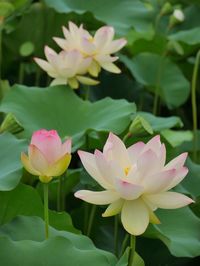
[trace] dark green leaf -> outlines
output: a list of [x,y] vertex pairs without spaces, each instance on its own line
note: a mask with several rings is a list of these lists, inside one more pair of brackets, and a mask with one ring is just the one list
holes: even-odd
[[109,98],[106,98],[97,102],[93,103],[88,102],[81,99],[70,89],[64,86],[56,86],[48,88],[25,87],[25,86],[16,85],[4,99],[0,107],[0,110],[7,113],[12,112],[25,130],[23,136],[30,137],[34,131],[42,128],[51,129],[56,129],[62,137],[71,136],[74,140],[74,146],[78,147],[82,144],[81,140],[85,132],[89,129],[93,129],[97,131],[112,131],[119,134],[127,127],[130,122],[130,115],[135,112],[135,105],[124,100],[113,100]]
[[[62,231],[58,231],[50,227],[50,237],[48,240],[44,240],[44,223],[39,217],[18,217],[10,223],[2,227],[0,231],[0,244],[1,248],[0,253],[0,260],[2,265],[13,266],[13,265],[18,266],[26,265],[31,266],[42,266],[44,265],[53,266],[57,265],[62,266],[70,265],[77,266],[93,265],[98,266],[116,266],[116,259],[113,254],[107,252],[96,248],[93,244],[90,239],[84,236]],[[16,256],[11,256],[10,250]]]
[[[7,192],[0,192],[1,209],[0,210],[0,224],[4,224],[8,222],[18,215],[34,216],[38,216],[43,218],[44,214],[44,210],[42,201],[36,190],[29,186],[20,184],[18,187],[11,191]],[[72,232],[78,233],[78,230],[75,229],[72,224],[71,217],[66,213],[57,213],[51,210],[49,211],[50,221],[51,225],[59,230],[66,230]]]
[[132,60],[124,56],[119,57],[125,64],[139,83],[143,84],[143,85],[148,87],[155,93],[158,89],[159,94],[163,101],[167,104],[168,108],[174,108],[179,106],[183,104],[187,99],[189,95],[190,87],[189,81],[186,79],[180,69],[172,62],[167,58],[159,55],[148,53],[141,53],[133,58]]
[[16,139],[15,137],[8,133],[3,133],[5,134],[0,135],[0,151],[1,149],[0,158],[0,191],[5,191],[10,190],[16,187],[20,180],[22,173],[22,165],[20,160],[20,156],[21,152],[25,149],[27,145],[25,141]]

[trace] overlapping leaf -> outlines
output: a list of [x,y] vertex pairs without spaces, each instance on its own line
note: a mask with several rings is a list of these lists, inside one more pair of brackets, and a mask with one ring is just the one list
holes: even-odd
[[[12,221],[12,222],[1,227],[0,232],[0,244],[1,248],[0,253],[0,260],[2,265],[13,266],[13,265],[17,266],[26,265],[33,266],[37,265],[40,266],[44,265],[53,266],[57,265],[62,266],[70,265],[79,266],[89,265],[104,266],[112,266],[116,265],[116,259],[114,255],[105,251],[95,248],[95,247],[89,238],[81,235],[77,235],[69,232],[55,230],[51,226],[50,231],[50,237],[48,240],[44,240],[44,223],[39,217],[26,217],[20,216]],[[10,256],[10,251],[16,256]]]
[[130,122],[130,115],[135,112],[135,105],[124,100],[114,100],[107,98],[94,103],[86,102],[82,100],[70,89],[64,86],[60,86],[47,88],[28,87],[16,85],[4,99],[0,107],[1,111],[6,113],[10,112],[14,114],[25,130],[22,136],[30,137],[33,131],[43,128],[50,129],[56,129],[62,137],[71,136],[74,140],[74,144],[76,147],[80,146],[84,135],[87,130],[92,129],[99,131],[112,131],[118,134],[122,132],[127,127]]

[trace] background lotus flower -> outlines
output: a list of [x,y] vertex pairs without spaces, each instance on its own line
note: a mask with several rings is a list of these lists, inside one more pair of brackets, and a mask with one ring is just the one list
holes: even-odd
[[45,46],[45,53],[47,61],[39,58],[35,58],[35,62],[45,71],[47,72],[50,77],[55,78],[50,85],[69,84],[73,89],[77,89],[79,86],[79,82],[85,84],[90,85],[94,85],[98,84],[98,81],[84,76],[87,72],[92,60],[90,57],[84,58],[82,54],[77,50],[74,49],[70,51],[61,51],[58,55],[54,50],[47,46]]
[[65,39],[59,38],[54,38],[55,42],[65,51],[71,51],[72,49],[76,49],[82,53],[84,57],[92,57],[93,59],[88,70],[92,76],[97,77],[101,69],[101,67],[106,70],[110,72],[117,73],[121,72],[119,68],[113,63],[119,58],[117,57],[110,56],[120,50],[128,42],[124,38],[113,40],[114,36],[114,28],[109,26],[104,26],[97,30],[93,38],[88,31],[84,30],[82,24],[79,28],[73,23],[69,21],[69,29],[63,27],[63,32]]
[[69,165],[71,158],[71,139],[69,139],[62,144],[61,140],[59,136],[55,130],[48,131],[42,128],[41,130],[34,132],[29,147],[28,152],[28,156],[24,153],[21,154],[21,160],[26,170],[31,174],[39,176],[40,181],[46,183],[50,182],[53,177],[56,177],[61,175],[65,172]]
[[96,150],[94,154],[82,151],[79,151],[79,155],[84,166],[88,173],[106,190],[97,192],[86,190],[81,190],[75,193],[75,196],[87,202],[100,205],[105,204],[110,204],[103,214],[104,217],[115,215],[121,212],[121,220],[124,227],[131,235],[138,235],[143,234],[149,223],[161,223],[154,212],[157,208],[170,209],[176,209],[188,205],[194,201],[190,198],[180,193],[168,191],[179,183],[187,174],[188,170],[184,165],[187,156],[186,152],[180,155],[165,165],[166,157],[166,152],[165,145],[160,143],[160,136],[155,136],[146,144],[139,142],[131,146],[127,149],[122,141],[111,132],[102,152]]

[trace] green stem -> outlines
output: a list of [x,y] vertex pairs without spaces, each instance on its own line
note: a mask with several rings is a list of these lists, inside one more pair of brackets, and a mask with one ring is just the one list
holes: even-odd
[[196,56],[195,64],[193,72],[192,80],[191,97],[192,103],[192,107],[193,125],[193,135],[194,133],[193,142],[193,158],[195,162],[197,158],[197,131],[198,127],[197,120],[198,122],[197,111],[196,95],[197,79],[199,66],[200,60],[200,50],[199,50]]
[[125,143],[131,136],[132,135],[129,131],[123,138],[123,142]]
[[89,204],[86,202],[84,202],[84,226],[83,230],[84,234],[87,234],[87,227],[88,223],[89,209]]
[[21,62],[19,68],[19,76],[18,80],[19,84],[23,84],[24,78],[25,67],[23,62]]
[[96,210],[97,206],[96,208],[96,205],[93,205],[91,209],[88,223],[87,231],[86,235],[89,236],[90,236],[93,223]]
[[122,243],[121,248],[121,252],[120,256],[122,256],[126,248],[128,242],[129,236],[129,235],[127,232]]
[[114,218],[114,248],[116,257],[118,257],[118,241],[119,237],[118,232],[119,223],[118,221],[118,217],[117,214]]
[[57,210],[59,213],[62,209],[62,177],[61,175],[58,179],[57,194]]
[[133,266],[134,258],[135,251],[136,241],[136,237],[132,235],[130,235],[130,248],[129,259],[128,266]]
[[45,227],[45,236],[47,240],[49,236],[49,217],[48,202],[48,183],[44,183],[43,185],[44,193],[44,211]]
[[153,108],[153,114],[156,115],[157,113],[159,101],[159,95],[160,83],[163,71],[164,64],[164,60],[166,56],[167,52],[167,50],[165,50],[162,55],[159,63],[158,68],[156,83],[154,99]]
[[2,34],[3,26],[1,23],[0,28],[0,82],[2,78]]
[[40,83],[41,71],[38,67],[36,70],[35,82],[35,86],[39,86]]
[[84,99],[85,101],[89,100],[90,92],[90,87],[89,86],[85,86],[85,90]]

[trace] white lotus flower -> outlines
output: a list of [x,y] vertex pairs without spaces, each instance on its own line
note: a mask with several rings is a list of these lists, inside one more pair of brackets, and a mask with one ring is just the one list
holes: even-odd
[[79,82],[85,84],[90,85],[94,85],[98,84],[98,81],[84,76],[87,72],[92,60],[90,57],[84,58],[82,54],[77,50],[74,49],[70,51],[62,51],[57,54],[54,50],[47,46],[45,46],[45,54],[48,61],[38,58],[34,59],[37,64],[45,71],[46,71],[48,75],[54,79],[51,84],[51,86],[55,85],[64,84],[69,84],[73,89],[77,89],[79,86]]
[[122,141],[114,134],[110,133],[102,152],[96,150],[94,154],[82,151],[79,151],[79,155],[84,166],[87,171],[105,190],[101,191],[97,191],[81,190],[75,193],[75,196],[89,203],[100,205],[110,204],[103,214],[103,217],[115,215],[121,212],[121,220],[124,227],[131,235],[138,235],[143,234],[150,222],[156,224],[161,223],[154,212],[157,208],[170,209],[176,209],[188,205],[194,201],[186,196],[176,192],[168,191],[182,181],[188,172],[188,170],[184,165],[188,153],[183,153],[165,165],[166,157],[166,152],[165,145],[161,144],[159,136],[154,137],[146,144],[139,142],[131,146],[127,149]]
[[69,29],[63,27],[63,32],[65,39],[59,38],[53,38],[55,41],[63,50],[68,51],[75,49],[79,50],[83,55],[85,57],[92,57],[93,59],[91,64],[88,70],[91,75],[97,77],[101,69],[102,68],[110,72],[117,73],[121,72],[119,68],[113,63],[119,58],[111,55],[115,53],[125,46],[127,42],[124,38],[113,40],[114,36],[114,28],[109,26],[104,26],[97,30],[94,36],[90,35],[89,32],[84,29],[82,25],[78,27],[73,23],[69,21]]

